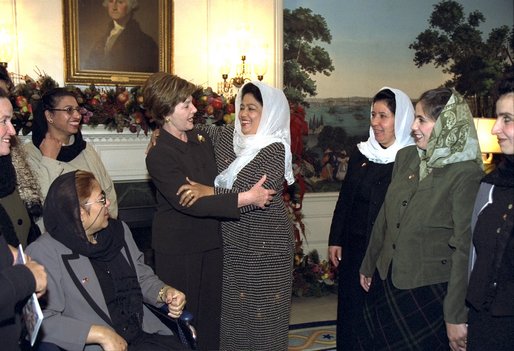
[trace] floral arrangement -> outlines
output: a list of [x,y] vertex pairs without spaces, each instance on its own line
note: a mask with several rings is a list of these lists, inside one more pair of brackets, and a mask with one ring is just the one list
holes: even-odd
[[[141,86],[130,87],[117,86],[110,88],[99,88],[93,84],[85,88],[81,88],[74,86],[65,87],[76,94],[78,104],[83,108],[83,124],[93,127],[102,125],[108,130],[114,130],[120,133],[127,129],[133,133],[144,132],[145,135],[156,127],[150,115],[145,110],[143,106],[144,101]],[[45,91],[58,87],[58,83],[49,76],[43,73],[38,73],[37,81],[26,75],[19,77],[20,83],[15,86],[12,99],[14,110],[13,122],[17,132],[26,135],[31,132],[33,117],[33,105],[38,102]],[[195,117],[197,123],[211,123],[222,124],[233,123],[235,115],[234,101],[217,94],[210,88],[205,88],[197,91],[194,95],[194,103],[198,110]]]
[[206,123],[219,125],[226,124],[232,124],[235,119],[235,108],[234,104],[235,98],[233,97],[228,99],[222,95],[216,93],[209,87],[207,88],[198,90],[197,92],[193,94],[193,102],[198,111],[195,115],[195,123]]
[[325,260],[320,261],[317,250],[313,250],[306,255],[305,256],[301,250],[295,254],[295,268],[293,274],[293,294],[300,297],[309,296],[314,296],[318,297],[337,292],[337,270],[331,263]]

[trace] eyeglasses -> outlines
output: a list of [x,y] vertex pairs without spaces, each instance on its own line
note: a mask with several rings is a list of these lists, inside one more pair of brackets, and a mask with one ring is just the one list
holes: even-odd
[[101,194],[101,196],[98,200],[85,203],[84,205],[91,205],[97,203],[101,203],[103,207],[104,206],[106,205],[106,201],[107,201],[105,192],[102,189]]
[[67,106],[69,107],[61,108],[55,108],[49,109],[47,110],[54,111],[61,111],[66,112],[67,115],[72,116],[74,111],[78,112],[80,115],[84,114],[84,110],[82,107],[78,106],[77,107]]

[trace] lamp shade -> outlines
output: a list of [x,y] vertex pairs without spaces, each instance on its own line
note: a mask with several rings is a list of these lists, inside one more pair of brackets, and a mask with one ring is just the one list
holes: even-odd
[[477,131],[479,142],[480,148],[482,153],[501,153],[501,149],[497,141],[497,137],[491,134],[492,129],[496,119],[492,118],[485,118],[475,117],[474,120],[475,127]]

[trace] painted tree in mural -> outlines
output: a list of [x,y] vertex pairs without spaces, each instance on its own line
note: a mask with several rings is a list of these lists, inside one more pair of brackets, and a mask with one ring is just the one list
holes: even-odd
[[419,34],[409,48],[415,50],[414,61],[417,67],[432,63],[437,67],[441,67],[444,73],[453,75],[444,85],[456,89],[467,97],[473,99],[472,107],[475,113],[484,117],[492,114],[494,107],[490,98],[495,82],[503,75],[513,70],[514,36],[514,25],[511,30],[506,25],[492,29],[485,41],[479,28],[480,24],[485,22],[485,16],[479,11],[472,11],[466,19],[463,6],[455,0],[444,0],[433,6],[434,10],[429,19],[429,28]]
[[315,96],[317,87],[315,82],[310,76],[319,73],[329,76],[334,69],[333,63],[327,51],[314,42],[320,42],[331,43],[332,37],[325,19],[320,15],[312,13],[311,9],[300,7],[294,10],[284,9],[284,29],[283,33],[284,47],[284,92],[290,102],[308,105],[304,99],[308,96]]

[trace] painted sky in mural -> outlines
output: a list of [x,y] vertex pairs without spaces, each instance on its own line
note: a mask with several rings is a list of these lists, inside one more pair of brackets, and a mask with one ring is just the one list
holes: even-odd
[[[383,86],[391,86],[401,89],[415,100],[423,91],[439,86],[447,80],[440,70],[430,65],[418,69],[413,63],[414,51],[407,47],[413,42],[418,34],[428,28],[428,19],[433,10],[433,5],[439,2],[435,0],[284,0],[284,8],[294,9],[298,7],[308,7],[325,18],[333,36],[332,44],[320,43],[329,53],[334,63],[335,70],[329,78],[319,74],[315,78],[318,88],[318,98],[362,96],[371,96]],[[475,10],[481,11],[485,17],[485,22],[479,28],[487,36],[491,29],[503,25],[513,26],[514,20],[514,10],[512,0],[460,0],[466,15]]]

